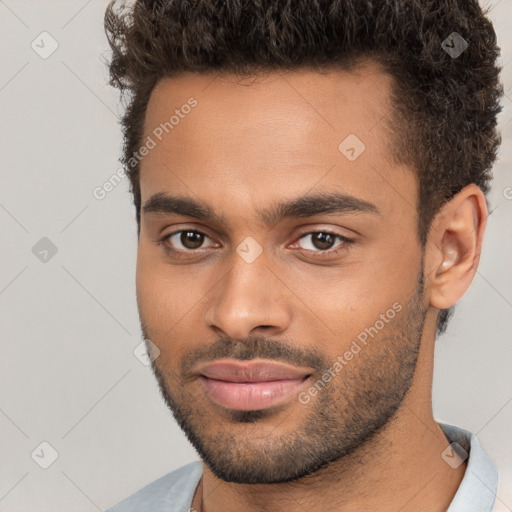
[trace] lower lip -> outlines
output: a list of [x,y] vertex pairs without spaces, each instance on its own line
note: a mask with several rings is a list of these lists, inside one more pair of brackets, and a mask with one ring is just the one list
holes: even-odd
[[201,376],[199,377],[205,387],[207,393],[213,402],[225,408],[239,410],[258,410],[265,409],[278,404],[284,401],[293,394],[298,392],[308,378],[282,380],[261,382],[245,383],[239,383],[216,380]]

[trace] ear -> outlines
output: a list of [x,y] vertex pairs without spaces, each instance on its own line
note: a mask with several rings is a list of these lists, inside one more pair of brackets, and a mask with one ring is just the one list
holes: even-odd
[[463,189],[441,208],[434,218],[429,233],[425,252],[425,266],[431,306],[438,309],[447,309],[456,303],[464,294],[470,286],[478,267],[488,214],[487,206],[484,194],[476,184],[470,184]]

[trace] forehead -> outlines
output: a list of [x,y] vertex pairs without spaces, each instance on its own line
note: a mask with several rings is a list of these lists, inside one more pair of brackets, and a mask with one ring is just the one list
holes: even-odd
[[161,80],[152,92],[147,108],[144,126],[144,141],[153,140],[154,146],[143,159],[141,166],[141,182],[142,204],[154,194],[165,192],[193,196],[226,208],[247,210],[248,203],[261,205],[283,197],[296,197],[315,188],[324,191],[330,190],[353,195],[381,205],[385,211],[397,197],[409,198],[409,207],[415,204],[415,179],[410,169],[397,166],[392,160],[389,145],[391,135],[385,125],[391,113],[392,78],[373,62],[367,62],[350,71],[332,70],[320,72],[306,69],[283,72],[279,71],[244,78],[223,74],[203,74],[185,73],[173,78]]

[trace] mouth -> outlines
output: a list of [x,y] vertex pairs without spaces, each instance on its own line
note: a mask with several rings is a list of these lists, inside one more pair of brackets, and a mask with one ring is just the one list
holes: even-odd
[[211,401],[225,408],[245,411],[266,409],[284,402],[299,391],[312,374],[314,370],[304,367],[298,367],[272,361],[238,361],[226,359],[212,363],[202,364],[196,370],[198,378]]

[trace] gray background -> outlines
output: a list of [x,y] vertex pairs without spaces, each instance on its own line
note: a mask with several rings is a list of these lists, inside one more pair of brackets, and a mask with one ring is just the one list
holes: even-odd
[[[135,295],[136,225],[126,178],[101,201],[94,198],[92,189],[103,184],[120,166],[121,135],[117,124],[118,94],[107,86],[107,71],[101,60],[109,54],[102,23],[106,0],[40,1],[0,0],[0,158],[3,179],[0,190],[1,253],[0,304],[2,309],[0,375],[0,512],[82,512],[102,510],[163,474],[197,458],[161,400],[151,370],[132,354],[141,341]],[[502,50],[505,112],[500,117],[503,142],[494,173],[494,187],[490,197],[491,209],[480,268],[471,289],[461,301],[446,335],[437,340],[434,392],[435,418],[474,431],[499,467],[501,483],[496,510],[512,511],[512,347],[511,340],[512,320],[512,190],[511,155],[512,121],[512,0],[488,2]],[[59,454],[48,470],[37,465],[49,461],[50,449],[38,446],[46,440]],[[34,40],[39,52],[48,52],[54,43],[42,33],[47,30],[59,47],[45,60],[31,48]],[[43,237],[47,237],[58,250],[53,255]]]

